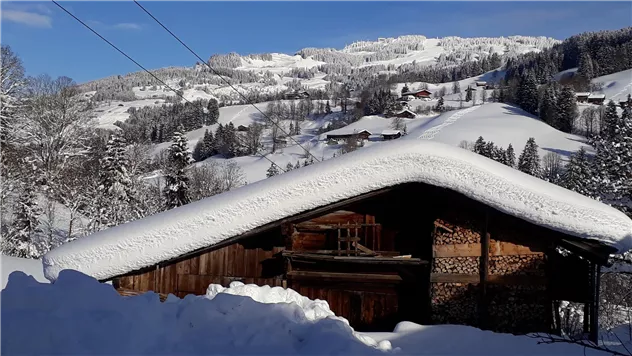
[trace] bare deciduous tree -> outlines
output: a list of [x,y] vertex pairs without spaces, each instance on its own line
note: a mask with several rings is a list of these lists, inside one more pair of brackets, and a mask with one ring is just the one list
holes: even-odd
[[62,77],[53,80],[47,76],[41,76],[31,81],[28,96],[25,102],[25,114],[20,123],[19,131],[16,135],[27,150],[29,156],[33,158],[41,171],[45,183],[59,176],[59,172],[63,170],[69,159],[86,153],[88,149],[86,142],[92,133],[90,120],[84,111],[85,103],[78,101],[78,92],[75,84],[70,78]]
[[394,117],[391,121],[391,123],[390,127],[394,130],[403,130],[403,129],[405,125],[404,119],[399,117]]
[[560,181],[563,174],[563,166],[562,161],[560,155],[553,152],[549,152],[543,156],[542,161],[542,178],[547,181],[554,183],[558,183]]

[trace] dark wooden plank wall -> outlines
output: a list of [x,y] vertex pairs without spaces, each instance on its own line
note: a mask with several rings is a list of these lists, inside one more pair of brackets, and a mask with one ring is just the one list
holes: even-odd
[[398,301],[399,297],[396,289],[383,286],[372,290],[366,290],[350,285],[345,287],[325,286],[305,281],[292,281],[292,288],[301,294],[312,299],[319,299],[327,301],[331,309],[336,315],[345,317],[354,328],[359,331],[379,331],[392,330],[398,321]]
[[[189,294],[204,295],[208,286],[212,283],[228,286],[232,281],[241,281],[246,284],[251,283],[262,285],[281,286],[283,282],[283,270],[280,258],[275,256],[285,248],[281,246],[266,249],[257,247],[253,248],[247,248],[242,244],[236,243],[231,245],[151,270],[131,275],[120,277],[118,283],[121,288],[139,291],[147,291],[152,290],[159,293],[172,293],[179,297]],[[268,267],[268,261],[272,267]],[[275,271],[279,273],[274,275]]]

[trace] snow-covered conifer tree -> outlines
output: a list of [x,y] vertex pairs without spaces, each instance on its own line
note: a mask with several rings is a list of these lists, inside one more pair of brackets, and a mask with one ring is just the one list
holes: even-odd
[[548,85],[544,91],[540,102],[539,115],[541,119],[552,127],[559,128],[558,123],[558,111],[559,113],[558,104],[558,93],[557,86],[553,85]]
[[479,136],[474,145],[474,152],[482,155],[485,151],[485,147],[486,143],[482,136]]
[[523,77],[520,82],[518,87],[517,96],[517,103],[521,108],[527,112],[532,114],[536,114],[538,109],[538,94],[537,83],[534,75],[531,73]]
[[593,177],[590,161],[589,161],[585,150],[582,146],[579,150],[571,155],[564,174],[562,178],[562,185],[568,189],[590,197],[593,197],[593,190],[591,186],[591,182]]
[[273,176],[279,175],[280,172],[279,171],[277,167],[274,163],[271,163],[271,164],[267,171],[266,176],[268,178],[272,177]]
[[8,235],[6,239],[4,237],[1,245],[3,253],[12,256],[26,258],[39,258],[39,252],[35,238],[35,234],[40,232],[38,217],[42,214],[42,209],[38,207],[36,192],[33,184],[24,188],[17,200],[14,210],[14,218]]
[[191,160],[190,154],[188,150],[187,138],[184,133],[184,129],[181,125],[174,134],[171,146],[169,147],[167,168],[165,174],[166,185],[164,192],[167,208],[170,209],[190,203],[190,199],[188,195],[188,178],[185,171]]
[[220,115],[219,110],[219,108],[217,100],[213,98],[211,98],[208,103],[207,106],[207,110],[209,111],[208,116],[208,120],[205,125],[211,125],[217,123],[218,120]]
[[558,129],[564,132],[570,133],[573,128],[575,120],[578,115],[578,111],[576,101],[575,93],[570,86],[564,86],[559,94],[557,101],[557,110],[556,121],[558,125]]
[[105,154],[100,163],[99,180],[97,204],[99,211],[96,218],[98,225],[105,226],[114,226],[132,220],[134,217],[130,208],[130,203],[133,199],[132,182],[129,172],[129,159],[127,151],[127,144],[124,138],[116,131],[107,142]]
[[540,177],[540,160],[538,152],[538,146],[535,141],[534,137],[530,137],[527,142],[524,149],[520,155],[518,161],[518,169],[523,172],[529,174],[533,176]]
[[436,106],[435,109],[437,112],[441,112],[445,111],[445,108],[444,101],[443,97],[440,97]]
[[509,144],[505,152],[505,164],[511,167],[515,167],[515,153],[512,145],[510,144]]

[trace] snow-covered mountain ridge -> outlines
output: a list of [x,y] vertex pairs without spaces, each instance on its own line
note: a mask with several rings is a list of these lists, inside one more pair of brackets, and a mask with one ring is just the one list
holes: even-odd
[[356,41],[339,50],[334,48],[318,48],[310,47],[301,49],[294,55],[271,53],[244,56],[234,53],[223,55],[213,55],[209,60],[210,65],[225,66],[245,70],[254,70],[269,69],[279,71],[284,70],[289,71],[293,68],[304,68],[309,69],[319,65],[331,64],[336,65],[346,65],[352,67],[359,67],[375,65],[384,65],[393,69],[407,63],[423,63],[430,64],[448,62],[457,63],[470,60],[475,60],[495,53],[510,56],[545,49],[561,42],[561,41],[548,37],[513,36],[492,38],[488,37],[464,38],[454,36],[442,38],[427,38],[422,35],[406,35],[393,38],[380,38],[376,41]]

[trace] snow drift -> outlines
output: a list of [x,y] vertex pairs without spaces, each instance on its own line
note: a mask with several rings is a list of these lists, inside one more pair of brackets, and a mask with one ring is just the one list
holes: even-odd
[[[352,328],[340,319],[322,315],[308,317],[300,304],[294,303],[263,304],[237,293],[216,293],[211,300],[204,297],[190,296],[181,300],[171,295],[163,304],[153,292],[134,297],[122,297],[110,286],[78,272],[69,270],[62,272],[55,284],[43,284],[20,272],[11,273],[7,287],[1,292],[2,354],[15,355],[31,354],[122,355],[190,354],[207,355],[263,354],[280,355],[363,355],[378,354],[390,349],[390,343],[383,341],[379,344],[367,336],[356,337]],[[266,295],[266,291],[259,291],[260,296]],[[275,297],[267,297],[269,301]]]
[[632,220],[617,210],[599,202],[523,173],[469,151],[439,143],[413,140],[402,141],[368,147],[343,156],[296,170],[139,220],[102,231],[64,245],[43,256],[45,277],[54,282],[62,269],[74,269],[103,280],[164,261],[244,233],[254,228],[319,207],[383,188],[410,182],[420,182],[453,190],[505,213],[544,227],[578,237],[595,239],[624,251],[632,247]]
[[44,277],[41,260],[22,258],[0,255],[0,264],[1,268],[0,275],[1,280],[0,281],[1,289],[6,287],[10,274],[15,271],[20,271],[26,274],[34,277],[34,279],[40,282],[48,283],[48,280]]

